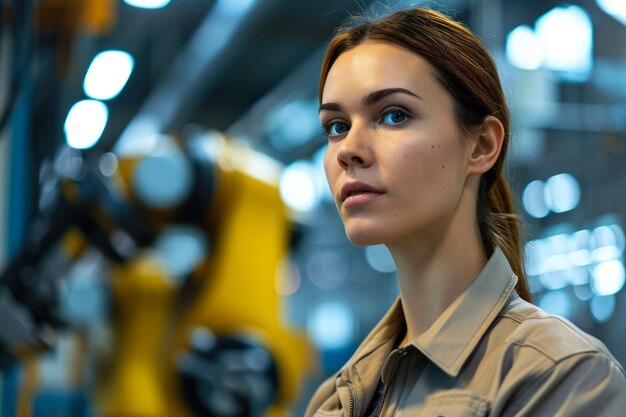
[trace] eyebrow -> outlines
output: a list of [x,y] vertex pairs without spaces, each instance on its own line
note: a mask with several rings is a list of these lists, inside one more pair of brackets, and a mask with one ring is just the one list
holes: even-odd
[[[401,93],[409,95],[417,98],[421,100],[423,99],[420,96],[414,93],[409,90],[402,88],[390,88],[386,89],[380,90],[367,94],[362,100],[362,103],[367,106],[371,106],[385,97],[389,95],[397,93]],[[319,106],[318,112],[324,110],[340,112],[342,107],[337,103],[324,103]]]

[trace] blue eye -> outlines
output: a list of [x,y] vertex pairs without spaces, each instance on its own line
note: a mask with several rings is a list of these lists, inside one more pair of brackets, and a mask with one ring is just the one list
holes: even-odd
[[329,124],[326,126],[327,134],[330,136],[335,136],[340,135],[348,131],[349,127],[346,123],[337,121],[339,122],[333,122]]
[[382,123],[389,125],[396,125],[402,123],[407,120],[407,115],[404,111],[398,110],[393,110],[384,114],[382,118]]

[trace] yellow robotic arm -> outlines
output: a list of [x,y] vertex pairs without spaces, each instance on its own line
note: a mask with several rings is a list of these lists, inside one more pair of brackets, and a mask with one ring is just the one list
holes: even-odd
[[[111,315],[108,323],[111,347],[109,355],[97,367],[94,401],[99,414],[108,417],[209,416],[213,417],[286,416],[298,393],[301,381],[308,371],[309,348],[303,337],[282,323],[286,313],[275,283],[285,271],[281,266],[288,255],[291,225],[277,188],[277,180],[280,169],[277,163],[216,133],[210,132],[194,136],[182,145],[169,135],[146,139],[143,147],[116,155],[118,167],[102,179],[109,198],[81,203],[90,215],[82,226],[65,236],[65,247],[79,257],[85,240],[96,244],[115,260],[110,278]],[[61,187],[65,201],[83,201],[84,188],[71,182]],[[120,233],[135,245],[119,245]]]
[[[109,377],[101,385],[99,400],[104,415],[114,417],[127,415],[140,416],[284,416],[296,397],[301,379],[307,370],[307,346],[302,338],[283,324],[284,310],[275,286],[288,250],[291,227],[276,185],[279,168],[265,157],[214,134],[195,136],[189,146],[198,165],[213,166],[213,185],[204,185],[214,193],[210,207],[194,220],[211,238],[211,249],[180,289],[169,286],[165,271],[145,259],[119,267],[113,278],[117,315],[113,327],[118,342]],[[141,189],[142,185],[135,175],[145,168],[146,159],[133,156],[119,171],[125,175],[127,187],[148,201],[158,201],[160,215],[172,218],[177,216],[156,190]],[[153,170],[170,169],[185,178],[184,170],[173,161],[178,157],[169,145],[157,144],[162,149],[169,149],[168,153],[151,152],[151,158],[169,158],[151,162]],[[193,186],[181,185],[177,188],[191,190]]]

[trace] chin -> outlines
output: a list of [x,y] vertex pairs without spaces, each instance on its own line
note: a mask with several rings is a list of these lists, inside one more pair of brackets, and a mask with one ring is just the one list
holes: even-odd
[[350,228],[346,225],[345,230],[347,238],[354,244],[358,246],[370,246],[375,245],[382,244],[386,241],[379,231],[370,229],[360,228]]

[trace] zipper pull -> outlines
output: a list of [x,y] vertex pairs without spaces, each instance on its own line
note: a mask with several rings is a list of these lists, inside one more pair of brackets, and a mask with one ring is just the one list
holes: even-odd
[[381,379],[382,383],[386,385],[390,382],[394,375],[396,371],[400,361],[407,355],[410,346],[402,348],[397,348],[390,352],[381,370]]

